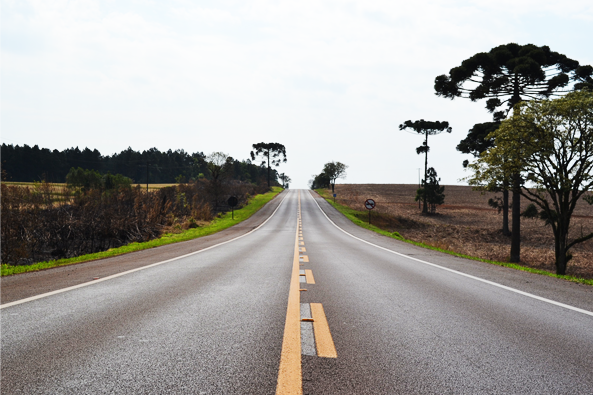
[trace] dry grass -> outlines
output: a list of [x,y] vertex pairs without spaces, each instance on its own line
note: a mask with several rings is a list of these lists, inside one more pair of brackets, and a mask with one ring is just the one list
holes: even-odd
[[[66,183],[50,183],[28,182],[10,182],[2,181],[2,184],[9,186],[23,188],[29,188],[35,191],[50,187],[50,195],[53,203],[57,205],[70,204],[73,200],[72,191],[68,188]],[[169,183],[167,184],[148,184],[148,190],[152,191],[167,187],[178,185],[177,183]],[[132,184],[132,187],[140,186],[142,192],[146,190],[146,184]]]
[[[151,184],[149,182],[148,186],[148,189],[160,189],[166,187],[174,186],[178,185],[177,183],[173,183],[157,184]],[[146,188],[146,184],[132,184],[132,187],[140,186],[142,188]]]
[[[502,215],[487,205],[488,199],[496,195],[495,193],[480,193],[467,186],[445,186],[445,204],[438,207],[436,215],[428,216],[422,215],[414,198],[417,186],[402,184],[343,184],[336,186],[337,202],[357,210],[363,209],[363,203],[368,198],[374,199],[377,204],[373,221],[375,225],[391,232],[398,231],[404,238],[464,254],[497,261],[508,261],[510,249],[510,238],[503,236],[500,230],[502,226]],[[554,240],[551,228],[538,219],[522,219],[522,246],[521,257],[523,265],[539,269],[555,272],[554,259]],[[593,239],[572,248],[573,258],[569,263],[567,274],[589,279],[593,279]],[[572,237],[593,232],[593,207],[582,200],[576,207],[572,222]],[[523,198],[521,206],[524,208],[530,203]]]
[[[2,181],[2,184],[13,186],[26,187],[35,187],[35,185],[41,184],[37,182],[20,182]],[[158,189],[166,187],[178,185],[177,183],[152,184],[150,184],[149,182],[148,187],[150,189]],[[66,187],[66,183],[49,183],[53,187]],[[136,184],[132,184],[132,187],[136,187],[138,185],[142,188],[146,188],[146,184]]]

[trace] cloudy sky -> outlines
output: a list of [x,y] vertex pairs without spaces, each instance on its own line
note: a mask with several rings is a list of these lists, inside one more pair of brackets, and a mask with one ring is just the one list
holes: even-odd
[[292,187],[305,188],[312,174],[319,173],[324,163],[333,160],[349,164],[347,183],[416,183],[424,160],[414,152],[422,137],[397,130],[399,124],[408,119],[449,121],[454,133],[432,137],[429,164],[435,167],[444,184],[461,184],[465,174],[460,163],[466,158],[454,149],[473,124],[491,119],[482,102],[442,99],[434,95],[434,79],[472,55],[509,42],[543,44],[584,64],[593,64],[593,4],[592,0],[406,1],[320,1],[254,1],[47,0],[1,0],[1,138],[3,143],[36,145],[59,150],[74,146],[96,148],[106,156],[130,147],[138,151],[151,148],[209,152],[222,151],[238,159],[247,159],[253,142],[278,142],[286,145],[288,161],[278,169],[292,177]]

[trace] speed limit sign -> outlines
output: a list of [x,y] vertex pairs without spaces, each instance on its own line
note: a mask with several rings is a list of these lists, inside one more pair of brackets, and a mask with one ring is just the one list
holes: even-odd
[[369,210],[371,210],[375,208],[375,201],[372,199],[367,199],[365,202],[365,208]]

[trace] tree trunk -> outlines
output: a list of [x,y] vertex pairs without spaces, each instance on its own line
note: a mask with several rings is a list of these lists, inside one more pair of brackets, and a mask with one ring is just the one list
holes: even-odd
[[567,265],[572,256],[568,251],[569,249],[568,236],[570,225],[571,213],[568,206],[568,199],[565,200],[560,198],[560,203],[558,209],[558,220],[556,224],[556,229],[554,229],[555,243],[555,254],[556,274],[562,275],[566,274]]
[[566,273],[567,263],[566,238],[563,233],[565,233],[561,226],[559,226],[557,231],[555,243],[555,256],[556,274],[561,275],[565,275]]
[[425,154],[425,162],[424,181],[424,185],[423,202],[423,206],[422,213],[428,214],[427,199],[426,187],[427,185],[427,165],[428,147],[427,143],[428,139],[428,133],[426,133],[425,142],[426,151]]
[[502,231],[503,235],[508,236],[512,235],[509,229],[509,192],[508,188],[505,187],[503,190],[503,218]]
[[521,241],[520,230],[520,187],[520,174],[514,174],[512,178],[513,180],[513,190],[512,224],[511,247],[510,258],[510,262],[515,263],[520,263],[520,245]]
[[267,175],[268,187],[270,187],[270,154],[268,151],[267,158],[268,162]]

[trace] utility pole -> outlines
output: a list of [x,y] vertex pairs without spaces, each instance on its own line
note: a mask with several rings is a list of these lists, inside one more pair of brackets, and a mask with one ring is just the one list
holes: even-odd
[[149,161],[147,161],[146,164],[146,191],[148,194],[148,187],[149,171]]

